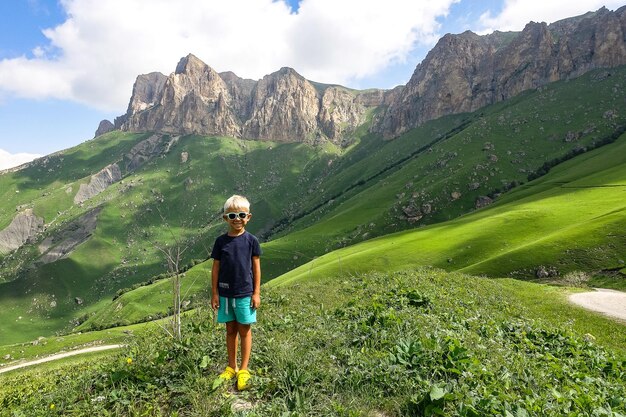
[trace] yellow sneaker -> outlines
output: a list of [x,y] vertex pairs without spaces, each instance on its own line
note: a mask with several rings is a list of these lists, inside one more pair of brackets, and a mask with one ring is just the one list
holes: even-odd
[[219,378],[225,380],[230,380],[236,376],[238,374],[237,373],[232,367],[228,366],[227,366],[223,372],[219,375]]
[[250,387],[249,386],[248,381],[250,380],[251,376],[248,370],[244,369],[245,370],[240,370],[237,374],[237,389],[241,391],[246,389]]

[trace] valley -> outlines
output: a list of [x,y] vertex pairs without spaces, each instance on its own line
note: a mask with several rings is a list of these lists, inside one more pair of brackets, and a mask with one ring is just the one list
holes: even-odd
[[[437,119],[392,141],[382,142],[367,131],[351,147],[247,141],[186,135],[171,142],[170,137],[112,132],[59,155],[50,156],[22,171],[2,175],[5,208],[26,206],[38,217],[51,220],[37,238],[50,244],[25,245],[2,259],[2,326],[9,342],[25,341],[81,324],[100,311],[114,323],[125,324],[167,313],[167,290],[161,289],[153,307],[142,306],[130,319],[106,313],[116,293],[168,275],[156,245],[171,243],[173,236],[190,248],[181,264],[187,268],[208,258],[208,243],[222,231],[218,205],[231,192],[247,192],[253,203],[255,218],[249,229],[264,239],[264,280],[289,279],[303,271],[313,276],[330,258],[362,256],[370,260],[356,263],[373,269],[388,265],[398,269],[415,263],[477,274],[535,279],[540,267],[551,268],[561,276],[578,271],[598,272],[623,270],[623,204],[620,191],[624,181],[620,116],[602,117],[624,99],[613,86],[624,82],[624,69],[616,69],[608,77],[605,69],[485,108],[479,112]],[[96,173],[110,164],[121,166],[120,177],[87,200],[76,203],[66,196],[96,178],[83,174],[89,165]],[[409,251],[369,258],[367,247],[378,247],[387,241],[394,245],[410,240]],[[564,160],[547,174],[528,183],[528,178],[552,160]],[[31,176],[46,169],[52,171],[33,189]],[[96,221],[91,230],[79,225],[89,212]],[[572,96],[585,97],[585,105],[555,105],[570,102]],[[561,118],[571,121],[561,126],[541,121]],[[2,210],[7,227],[15,210]],[[55,246],[60,248],[54,262],[46,262]],[[573,132],[580,138],[572,142],[567,139]],[[207,294],[197,289],[188,295]]]

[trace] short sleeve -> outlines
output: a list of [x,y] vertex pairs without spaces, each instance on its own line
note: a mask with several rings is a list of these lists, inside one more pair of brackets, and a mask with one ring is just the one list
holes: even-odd
[[220,261],[221,257],[221,239],[217,238],[213,246],[213,248],[210,257],[211,258],[215,260]]
[[256,237],[253,240],[252,251],[252,255],[253,257],[256,256],[260,257],[262,255],[262,251],[258,240]]

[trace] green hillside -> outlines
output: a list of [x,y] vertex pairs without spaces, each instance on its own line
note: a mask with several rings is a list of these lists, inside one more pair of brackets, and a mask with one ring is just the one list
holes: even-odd
[[376,138],[365,137],[360,145],[347,152],[335,169],[319,187],[317,198],[325,202],[310,213],[284,223],[284,229],[273,236],[266,252],[272,263],[267,271],[275,276],[333,250],[386,234],[453,219],[475,209],[478,199],[487,195],[494,199],[563,160],[585,150],[613,140],[624,131],[626,120],[617,115],[623,92],[613,87],[626,82],[624,68],[607,76],[603,71],[591,73],[572,81],[555,83],[536,91],[523,94],[511,100],[482,109],[476,113],[440,119],[413,130],[379,148],[375,148]]
[[[162,279],[150,285],[143,286],[125,293],[113,300],[104,300],[96,313],[74,330],[81,331],[122,326],[134,323],[150,321],[164,316],[171,312],[173,288],[171,279]],[[188,270],[183,275],[181,281],[181,294],[185,310],[203,304],[210,298],[211,278],[211,262],[206,262]]]
[[[374,239],[326,254],[281,276],[268,285],[275,285],[302,280],[325,279],[329,277],[372,270],[382,271],[397,270],[416,265],[428,265],[480,275],[521,277],[526,278],[533,277],[540,266],[556,268],[560,275],[575,271],[620,270],[624,268],[626,248],[626,200],[623,195],[626,190],[626,135],[622,135],[616,142],[572,159],[554,168],[548,175],[510,191],[493,205],[450,221]],[[316,229],[312,227],[302,233],[316,234]],[[266,245],[270,252],[274,241]],[[326,227],[322,223],[317,228]]]
[[[58,178],[47,178],[50,183],[32,204],[34,213],[44,218],[49,225],[38,241],[75,229],[75,220],[93,208],[100,209],[97,224],[89,239],[74,249],[69,256],[47,264],[39,262],[37,245],[27,245],[2,258],[2,276],[6,282],[0,285],[0,304],[4,307],[0,313],[0,333],[6,334],[6,342],[29,340],[64,329],[70,329],[70,319],[75,324],[100,307],[99,303],[109,301],[119,290],[149,281],[167,272],[163,256],[156,247],[178,242],[188,249],[180,264],[187,267],[195,260],[207,259],[213,239],[224,230],[219,213],[226,198],[246,186],[246,193],[255,203],[255,222],[250,224],[253,232],[260,233],[272,218],[278,217],[283,207],[275,203],[279,198],[296,199],[299,184],[306,185],[310,178],[315,178],[330,156],[338,151],[327,145],[317,147],[301,144],[282,144],[236,140],[231,138],[183,137],[165,154],[155,157],[83,204],[71,204],[79,182],[88,183],[90,178],[78,173],[89,168],[92,174],[112,162],[123,161],[130,148],[145,139],[146,135],[133,135],[114,132],[54,156],[60,161],[53,166],[63,169]],[[3,181],[16,183],[25,188],[30,187],[25,178],[34,174],[44,162],[38,160],[34,167],[2,176]],[[30,204],[23,194],[13,192],[18,196],[2,204],[7,223],[17,206]],[[108,154],[110,159],[101,162],[94,169],[93,158],[81,156],[94,145],[102,143],[111,145],[93,152]],[[180,163],[183,151],[189,155],[186,163]],[[65,168],[62,162],[72,161],[73,169]],[[78,175],[84,176],[71,182]]]
[[[626,189],[626,134],[615,142],[580,156],[555,167],[545,176],[512,190],[493,205],[450,221],[374,239],[323,255],[271,281],[269,286],[306,280],[326,280],[332,277],[375,271],[384,272],[408,268],[418,265],[427,265],[479,275],[498,277],[534,278],[537,270],[543,266],[546,271],[557,271],[560,276],[551,278],[555,282],[568,274],[583,271],[592,275],[606,270],[618,271],[624,268],[626,248],[626,201],[622,194]],[[170,294],[170,281],[164,281],[136,291],[132,291],[111,302],[77,330],[94,329],[133,322],[165,313],[172,302],[165,294]],[[210,283],[210,261],[189,270],[183,281],[183,290],[191,299],[205,297]],[[305,235],[323,236],[327,226],[322,222],[315,226],[293,234],[297,237]],[[295,238],[291,236],[263,244],[264,260],[271,257],[276,243],[284,245],[283,240]],[[626,273],[612,284],[623,289]]]
[[[626,68],[594,71],[574,80],[552,84],[470,114],[452,116],[432,121],[390,142],[368,132],[368,123],[358,130],[350,146],[344,149],[324,142],[313,145],[192,136],[169,137],[112,132],[68,150],[38,160],[27,169],[0,175],[0,230],[8,226],[16,214],[28,209],[44,220],[46,229],[18,250],[0,256],[0,331],[7,343],[30,340],[59,331],[69,331],[102,308],[112,309],[111,301],[117,292],[165,277],[167,268],[157,246],[178,244],[188,248],[180,262],[186,268],[207,258],[213,239],[224,230],[219,214],[223,201],[234,192],[249,196],[254,214],[249,230],[264,239],[263,280],[269,281],[314,259],[286,277],[328,265],[328,256],[353,256],[349,249],[325,256],[330,251],[369,241],[354,252],[387,241],[370,239],[400,231],[410,231],[397,236],[410,236],[412,229],[444,236],[440,231],[452,227],[446,222],[475,210],[476,202],[488,196],[496,201],[494,209],[526,194],[521,184],[572,156],[611,142],[625,130],[626,116],[620,112],[625,94]],[[398,261],[394,268],[410,263],[429,264],[476,273],[530,275],[539,262],[554,266],[564,273],[575,268],[587,271],[619,267],[616,255],[623,247],[623,234],[599,233],[621,225],[619,207],[614,204],[615,213],[593,220],[593,236],[578,237],[583,251],[594,247],[606,257],[582,262],[587,253],[571,253],[559,262],[549,255],[560,256],[560,244],[545,240],[540,254],[523,252],[523,242],[532,242],[541,232],[518,229],[520,236],[508,236],[513,264],[503,269],[492,246],[498,246],[497,241],[472,244],[472,235],[455,236],[411,246],[422,255],[402,257],[401,252],[377,259],[374,269]],[[74,196],[97,172],[116,162],[123,178],[84,202],[74,203]],[[85,241],[70,249],[54,262],[45,263],[39,249],[46,242],[58,243],[85,227],[91,215],[97,217],[95,229],[85,234]],[[141,320],[164,309],[143,307],[119,316],[120,322]],[[605,213],[596,199],[606,195],[588,194],[585,220]],[[137,150],[152,140],[153,153],[137,159]],[[119,299],[123,306],[134,304],[130,293]],[[544,209],[537,207],[526,213],[531,220]],[[98,328],[104,324],[94,315],[89,323]],[[565,204],[564,195],[553,203],[557,209]],[[575,235],[552,236],[557,243]],[[483,232],[466,226],[464,234]],[[605,162],[588,167],[590,175]],[[164,297],[147,295],[155,304]],[[557,227],[548,219],[541,227]],[[484,239],[499,239],[497,234]]]

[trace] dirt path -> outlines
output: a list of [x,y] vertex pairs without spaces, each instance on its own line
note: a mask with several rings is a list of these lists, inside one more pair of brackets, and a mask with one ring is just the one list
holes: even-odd
[[569,300],[573,303],[590,310],[602,313],[613,318],[617,319],[626,323],[626,292],[606,289],[595,289],[594,291],[574,294],[569,296]]
[[115,344],[117,345],[105,345],[86,348],[62,353],[55,354],[47,357],[10,366],[4,368],[0,368],[0,373],[2,373],[21,368],[33,365],[56,360],[67,357],[87,353],[101,351],[112,349],[116,349],[121,347],[124,345]]

